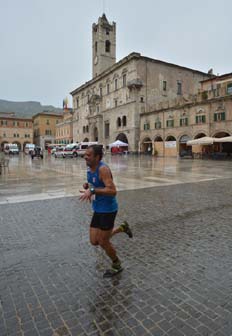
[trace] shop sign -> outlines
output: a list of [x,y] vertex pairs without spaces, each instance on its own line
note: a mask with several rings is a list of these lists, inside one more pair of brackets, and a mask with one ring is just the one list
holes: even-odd
[[165,148],[176,148],[176,141],[165,141]]

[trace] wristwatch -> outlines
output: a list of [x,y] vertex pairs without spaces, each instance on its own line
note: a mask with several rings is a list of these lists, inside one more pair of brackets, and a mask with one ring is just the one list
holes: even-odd
[[94,195],[95,193],[95,189],[96,188],[92,187],[90,189],[91,194]]

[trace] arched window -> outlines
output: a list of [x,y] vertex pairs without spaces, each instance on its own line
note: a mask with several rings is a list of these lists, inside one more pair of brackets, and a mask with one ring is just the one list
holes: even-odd
[[105,45],[105,52],[110,52],[110,48],[111,44],[109,40],[106,40]]
[[123,116],[122,121],[123,126],[126,126],[127,124],[127,120],[126,116]]
[[97,53],[98,45],[97,40],[95,43],[95,53]]
[[117,119],[117,127],[121,127],[121,118],[119,116]]
[[87,124],[86,129],[87,134],[89,131],[89,126]]
[[85,126],[83,126],[83,133],[85,133]]

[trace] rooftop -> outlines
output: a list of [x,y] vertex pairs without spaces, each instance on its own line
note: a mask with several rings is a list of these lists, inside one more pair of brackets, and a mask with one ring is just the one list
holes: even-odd
[[204,75],[211,76],[215,77],[215,75],[211,75],[207,73],[197,70],[186,67],[171,63],[156,59],[151,58],[149,57],[143,56],[139,53],[135,52],[132,52],[127,56],[122,59],[109,68],[104,71],[100,74],[79,87],[70,92],[71,95],[73,95],[84,89],[90,85],[98,81],[109,74],[111,72],[115,70],[124,64],[132,60],[143,60],[155,63],[162,64],[172,67],[178,68],[180,69],[192,71],[192,72]]

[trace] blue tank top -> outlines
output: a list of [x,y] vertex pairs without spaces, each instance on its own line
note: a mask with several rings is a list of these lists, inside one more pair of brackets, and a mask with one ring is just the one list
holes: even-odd
[[[111,196],[95,195],[95,200],[93,200],[92,205],[94,212],[101,213],[109,213],[114,212],[118,210],[118,206],[116,197],[115,196]],[[103,162],[101,160],[95,172],[91,172],[90,168],[88,166],[87,173],[87,182],[95,188],[104,188],[105,186],[104,182],[100,180],[99,175],[99,168],[102,166],[108,166]]]

